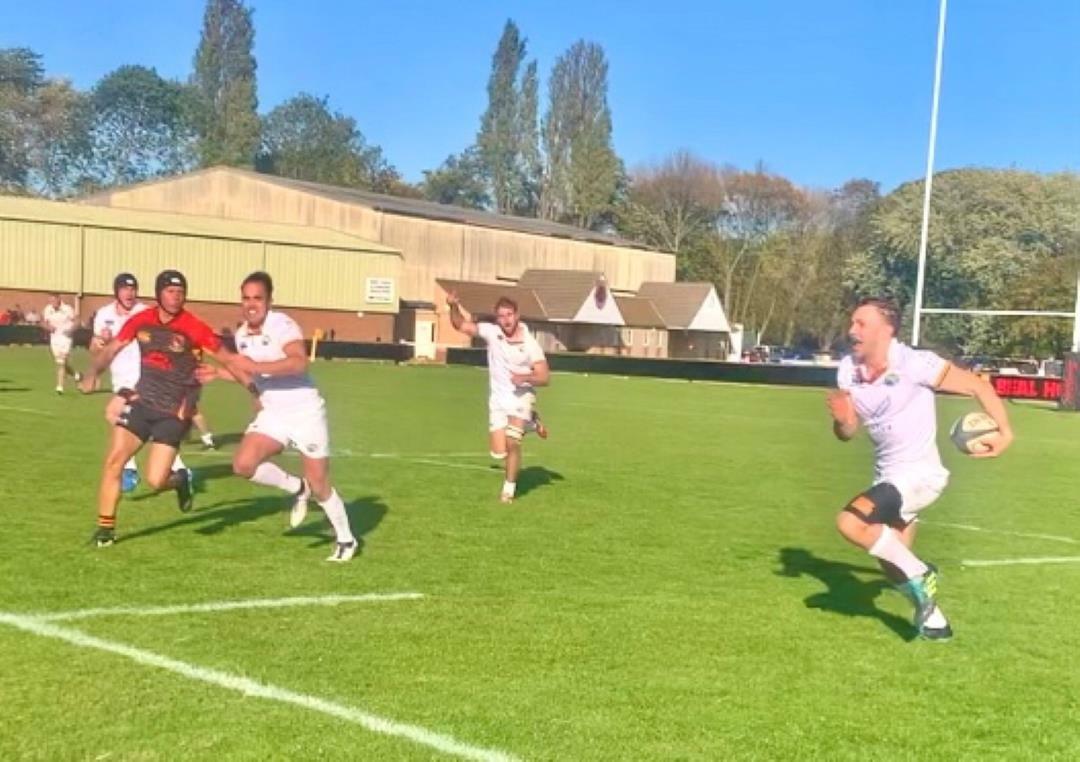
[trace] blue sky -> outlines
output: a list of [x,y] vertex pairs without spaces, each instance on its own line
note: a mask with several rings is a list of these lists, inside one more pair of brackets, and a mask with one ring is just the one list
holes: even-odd
[[[885,190],[921,175],[924,168],[938,0],[715,0],[703,2],[561,2],[363,2],[343,0],[254,0],[261,112],[302,90],[329,96],[333,107],[355,117],[364,132],[411,181],[473,141],[483,108],[491,56],[505,20],[513,17],[528,39],[529,56],[538,58],[543,87],[555,58],[578,38],[599,42],[608,53],[615,148],[631,168],[683,147],[715,161],[749,167],[759,160],[800,184],[832,188],[855,176],[880,180]],[[1066,0],[953,0],[950,7],[937,166],[1014,166],[1047,172],[1080,167],[1080,3]],[[0,47],[29,46],[44,55],[47,71],[87,87],[116,66],[139,63],[172,77],[188,76],[204,10],[201,0],[148,3],[143,0],[1,0]]]

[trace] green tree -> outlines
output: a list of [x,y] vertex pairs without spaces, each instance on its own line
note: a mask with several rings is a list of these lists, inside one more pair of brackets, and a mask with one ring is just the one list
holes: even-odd
[[84,171],[87,154],[87,97],[65,80],[46,78],[40,55],[27,48],[0,49],[0,192],[57,196],[65,195],[78,185]]
[[526,146],[536,130],[527,124],[530,108],[535,122],[536,78],[534,64],[529,65],[524,80],[518,77],[526,54],[526,42],[513,20],[507,20],[494,55],[487,89],[488,105],[482,117],[476,144],[491,186],[494,207],[499,213],[529,212],[534,205],[529,185],[531,164],[535,163],[535,154]]
[[253,52],[254,32],[251,9],[241,0],[207,0],[200,42],[195,57],[192,81],[197,98],[198,152],[201,166],[224,164],[246,167],[253,167],[259,144],[259,120],[257,112],[256,63]]
[[92,146],[90,131],[92,109],[89,95],[77,90],[66,80],[50,79],[36,91],[33,100],[33,120],[30,132],[30,150],[31,168],[27,184],[29,192],[50,197],[65,196],[95,187],[91,170]]
[[612,121],[607,99],[607,80],[608,66],[602,46],[581,40],[577,42],[556,60],[549,83],[549,106],[544,119],[543,134],[546,164],[544,189],[541,212],[545,218],[571,221],[583,227],[590,227],[614,207],[622,165],[612,147]]
[[339,112],[331,112],[327,99],[303,93],[274,108],[263,120],[262,144],[257,163],[259,171],[295,179],[388,192],[395,190],[400,183],[399,173],[387,162],[380,147],[368,144],[354,119]]
[[[1073,282],[1057,283],[1053,274],[1066,264],[1054,261],[1075,256],[1080,227],[1080,178],[1073,174],[1046,176],[1024,171],[967,169],[935,174],[931,204],[924,303],[925,307],[1000,309],[1031,309],[1033,304],[1059,310],[1072,310]],[[898,296],[909,309],[914,300],[923,183],[907,183],[881,200],[870,219],[867,258],[871,271],[884,282],[884,288]],[[1009,354],[1025,350],[1014,331],[1015,318],[978,318],[929,315],[926,319],[926,341],[948,350],[968,353]],[[1060,330],[1069,330],[1063,321]]]
[[92,110],[90,137],[92,144],[92,175],[97,184],[104,186],[134,183],[153,177],[184,172],[195,164],[195,147],[196,135],[190,105],[191,94],[183,84],[163,79],[154,69],[141,66],[122,66],[101,79],[94,88],[91,98]]
[[43,66],[40,55],[26,48],[0,49],[0,191],[9,193],[25,191],[31,166],[31,132],[34,108],[33,100],[36,93],[45,83]]
[[482,162],[477,148],[473,146],[458,155],[449,156],[438,169],[425,171],[422,189],[424,198],[440,203],[456,205],[469,208],[482,209],[489,208],[491,202]]
[[540,143],[539,112],[539,87],[537,61],[533,60],[527,65],[522,80],[518,119],[519,152],[522,180],[522,195],[515,212],[520,215],[534,217],[538,215],[543,181],[543,166]]

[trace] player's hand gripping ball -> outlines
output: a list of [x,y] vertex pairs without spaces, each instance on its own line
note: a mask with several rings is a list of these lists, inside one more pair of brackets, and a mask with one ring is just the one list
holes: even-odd
[[986,452],[991,449],[984,441],[997,434],[999,430],[996,422],[990,416],[983,412],[969,412],[959,418],[953,425],[950,431],[950,438],[954,444],[961,452],[970,455]]

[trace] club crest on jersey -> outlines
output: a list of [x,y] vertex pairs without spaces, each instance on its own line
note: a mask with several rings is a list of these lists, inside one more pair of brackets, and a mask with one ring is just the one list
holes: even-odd
[[176,353],[181,353],[185,351],[186,347],[186,341],[184,336],[178,334],[174,334],[169,341],[168,351]]
[[894,371],[891,371],[885,375],[883,379],[883,383],[887,386],[894,386],[899,383],[900,379],[900,374]]

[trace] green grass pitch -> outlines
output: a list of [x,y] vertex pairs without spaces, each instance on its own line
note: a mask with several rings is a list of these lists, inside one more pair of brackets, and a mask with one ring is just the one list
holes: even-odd
[[[230,476],[229,457],[250,411],[243,390],[218,384],[206,391],[204,408],[224,446],[217,454],[186,447],[201,482],[194,513],[178,514],[173,496],[138,490],[120,505],[117,546],[90,548],[98,474],[108,428],[101,418],[107,395],[54,394],[47,349],[0,349],[0,613],[22,617],[97,607],[147,607],[309,596],[418,592],[422,599],[139,616],[105,615],[53,624],[113,644],[412,726],[494,756],[536,760],[901,759],[1074,759],[1080,756],[1080,677],[1072,662],[1077,644],[1080,535],[1077,495],[1080,416],[1013,404],[1017,443],[1000,461],[974,461],[942,446],[953,483],[926,514],[917,549],[942,569],[941,602],[957,633],[947,645],[913,640],[908,603],[834,529],[834,512],[868,483],[871,450],[864,436],[845,446],[832,438],[821,390],[660,382],[656,380],[557,375],[540,400],[553,438],[527,441],[520,497],[510,508],[497,503],[501,477],[486,456],[486,375],[477,369],[320,362],[314,370],[330,409],[334,479],[363,538],[363,550],[349,565],[328,565],[330,530],[317,506],[300,530],[288,531],[286,497]],[[451,759],[434,746],[270,697],[253,696],[89,645],[47,637],[0,621],[0,759],[157,760],[194,759]],[[940,401],[941,428],[975,403],[950,399]],[[963,562],[1020,560],[1035,562],[985,567]]]

